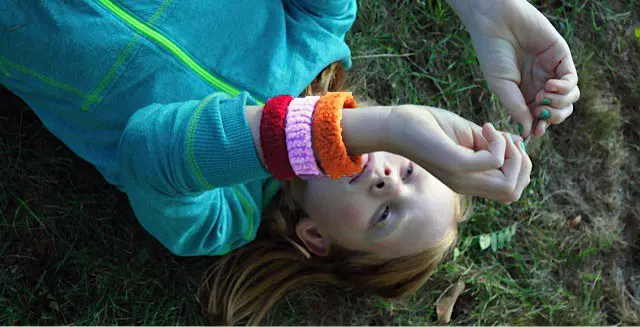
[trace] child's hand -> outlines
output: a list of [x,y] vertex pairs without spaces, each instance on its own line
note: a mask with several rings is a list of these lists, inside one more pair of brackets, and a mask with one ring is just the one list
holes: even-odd
[[[532,133],[537,136],[543,135],[549,124],[560,124],[573,113],[573,104],[579,99],[578,76],[568,44],[544,15],[525,0],[448,0],[460,15],[470,34],[481,66],[490,88],[511,112],[512,117],[519,125],[521,136],[527,137]],[[536,127],[532,125],[536,118],[541,118]]]
[[384,150],[405,156],[423,167],[456,192],[464,194],[483,197],[507,203],[517,200],[525,187],[529,184],[532,164],[522,145],[522,139],[498,132],[489,124],[481,127],[445,110],[415,106],[401,106],[392,110],[388,119],[388,135]]

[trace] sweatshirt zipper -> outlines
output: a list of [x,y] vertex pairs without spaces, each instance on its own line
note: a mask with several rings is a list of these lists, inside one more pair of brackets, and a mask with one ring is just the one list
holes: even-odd
[[[193,71],[208,83],[223,92],[235,97],[241,93],[241,91],[218,78],[210,73],[200,65],[193,60],[190,56],[177,45],[151,26],[146,24],[124,10],[112,0],[97,0],[111,12],[132,27],[139,33],[156,42],[170,52],[186,66]],[[264,106],[263,102],[256,100],[259,105]]]

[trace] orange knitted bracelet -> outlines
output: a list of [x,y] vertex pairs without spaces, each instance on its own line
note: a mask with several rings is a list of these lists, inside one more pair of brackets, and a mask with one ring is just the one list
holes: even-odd
[[324,172],[332,178],[338,178],[355,174],[362,170],[362,161],[361,156],[348,156],[347,151],[342,139],[342,130],[341,126],[342,112],[342,108],[356,108],[357,106],[355,99],[350,92],[330,92],[320,98],[316,105],[313,116],[312,125],[313,145],[316,150],[317,157]]

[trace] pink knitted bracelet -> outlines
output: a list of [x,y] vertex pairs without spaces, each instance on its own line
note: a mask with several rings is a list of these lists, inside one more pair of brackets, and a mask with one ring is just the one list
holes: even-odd
[[286,144],[290,163],[297,176],[303,179],[312,179],[323,175],[318,166],[315,158],[312,143],[312,132],[311,128],[314,108],[320,97],[316,96],[310,96],[303,98],[295,98],[289,105],[287,114],[285,127],[286,137]]

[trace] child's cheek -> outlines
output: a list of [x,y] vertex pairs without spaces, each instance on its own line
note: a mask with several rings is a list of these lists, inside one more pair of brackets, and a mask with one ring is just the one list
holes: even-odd
[[346,205],[345,210],[345,217],[343,218],[345,222],[345,226],[350,229],[360,228],[361,222],[362,211],[361,210],[356,204],[351,203]]

